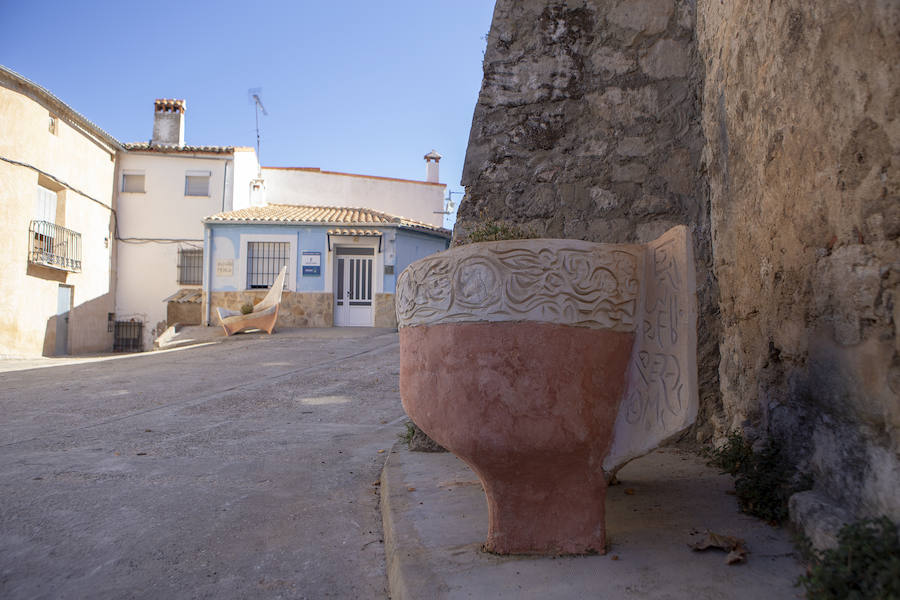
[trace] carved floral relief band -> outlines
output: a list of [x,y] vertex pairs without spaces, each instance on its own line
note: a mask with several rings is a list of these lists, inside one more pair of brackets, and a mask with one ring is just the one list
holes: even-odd
[[596,328],[633,331],[639,288],[638,274],[644,252],[640,246],[607,246],[574,240],[515,240],[465,246],[418,261],[402,273],[398,282],[398,319],[400,327],[453,322],[498,321],[541,321]]

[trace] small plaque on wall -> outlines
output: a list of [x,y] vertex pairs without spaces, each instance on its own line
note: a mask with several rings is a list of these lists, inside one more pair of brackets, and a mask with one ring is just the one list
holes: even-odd
[[302,276],[319,276],[321,273],[321,252],[315,251],[303,251],[301,256]]
[[216,261],[216,275],[220,277],[226,277],[233,276],[234,264],[233,259],[220,259]]

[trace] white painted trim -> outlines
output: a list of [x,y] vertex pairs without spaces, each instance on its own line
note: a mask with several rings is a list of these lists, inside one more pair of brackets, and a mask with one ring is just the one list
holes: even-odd
[[239,254],[237,258],[238,266],[239,285],[237,287],[242,290],[247,290],[246,286],[247,276],[247,250],[248,242],[287,242],[290,244],[289,257],[290,258],[288,283],[283,290],[288,291],[296,291],[298,283],[297,280],[297,236],[294,234],[241,234],[239,241]]
[[334,268],[336,251],[337,247],[369,248],[373,249],[373,279],[372,304],[370,308],[370,317],[368,326],[374,326],[375,306],[376,294],[383,293],[384,273],[384,254],[378,250],[380,242],[382,245],[385,241],[373,236],[358,236],[359,241],[353,242],[355,236],[347,236],[331,235],[331,249],[328,253],[327,262],[326,287],[331,287],[325,291],[332,294],[332,310],[337,311],[335,295],[335,280],[336,275]]
[[384,240],[382,240],[382,252],[378,251],[379,245],[379,241],[378,237],[372,236],[360,236],[360,242],[353,242],[354,236],[347,236],[331,235],[331,251],[328,251],[327,270],[328,281],[331,288],[324,291],[333,293],[334,289],[333,284],[333,267],[334,263],[333,258],[336,246],[348,247],[373,248],[374,252],[373,271],[378,268],[378,275],[375,279],[375,285],[373,288],[373,294],[378,293],[383,293],[384,275],[384,259],[383,246]]

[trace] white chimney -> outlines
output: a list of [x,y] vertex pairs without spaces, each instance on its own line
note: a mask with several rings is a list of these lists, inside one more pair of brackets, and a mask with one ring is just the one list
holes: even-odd
[[426,182],[439,183],[439,161],[443,157],[432,148],[432,151],[425,155],[424,158],[426,162]]
[[184,100],[166,99],[157,99],[154,103],[154,123],[151,144],[156,145],[176,145],[180,147],[184,146],[184,116],[186,105]]

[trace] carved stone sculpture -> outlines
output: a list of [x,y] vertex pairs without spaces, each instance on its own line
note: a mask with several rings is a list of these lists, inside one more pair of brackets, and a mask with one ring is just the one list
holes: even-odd
[[466,462],[482,480],[489,506],[489,530],[485,549],[499,553],[567,554],[605,551],[604,500],[608,478],[626,462],[652,450],[693,423],[697,410],[696,353],[696,300],[690,236],[686,227],[676,227],[647,245],[617,245],[568,240],[536,239],[481,243],[455,248],[412,263],[398,279],[397,299],[401,360],[400,385],[404,408],[415,423],[432,438]]

